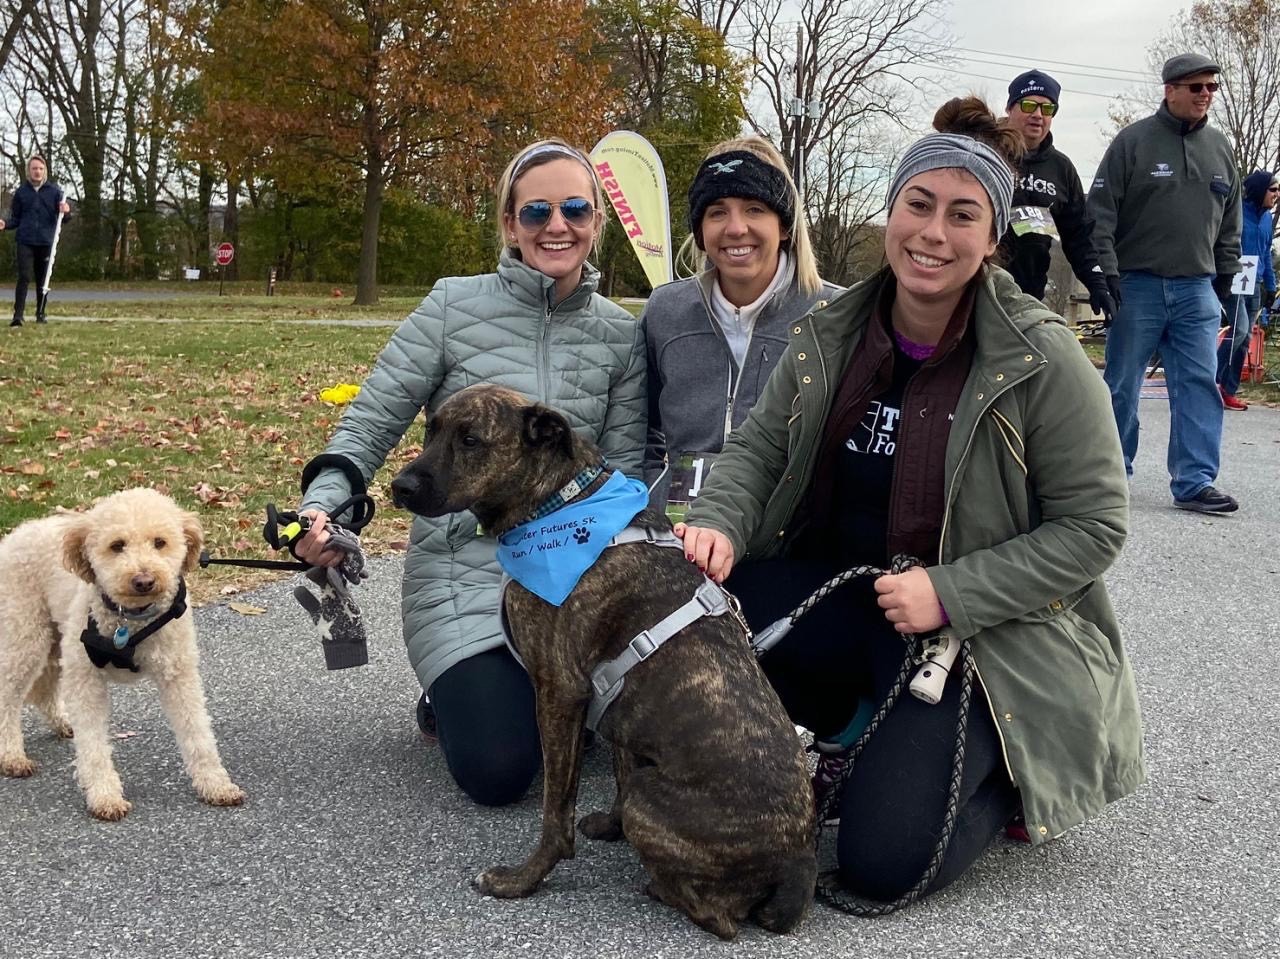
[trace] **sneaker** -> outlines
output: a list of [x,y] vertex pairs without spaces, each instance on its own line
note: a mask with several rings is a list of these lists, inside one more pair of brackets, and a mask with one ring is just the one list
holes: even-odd
[[417,704],[416,711],[416,720],[423,737],[430,741],[435,741],[437,737],[436,715],[424,691]]
[[[849,763],[850,751],[837,745],[815,740],[815,748],[818,753],[818,761],[812,782],[815,814],[820,812],[827,801],[828,794],[842,785],[844,771]],[[830,822],[839,821],[838,811],[825,821]]]
[[1024,812],[1020,809],[1005,826],[1006,835],[1010,840],[1029,844],[1031,839],[1026,826]]
[[1220,388],[1220,394],[1224,408],[1228,410],[1239,411],[1244,411],[1248,409],[1248,404],[1237,397],[1227,393]]
[[1207,486],[1190,499],[1175,499],[1174,504],[1177,508],[1205,513],[1230,513],[1239,510],[1238,502],[1232,497],[1218,490],[1212,486]]

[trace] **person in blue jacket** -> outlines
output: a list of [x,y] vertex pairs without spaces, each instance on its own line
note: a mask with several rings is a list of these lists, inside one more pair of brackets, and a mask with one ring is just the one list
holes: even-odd
[[8,219],[0,219],[0,231],[8,229],[16,232],[18,277],[15,289],[14,312],[10,326],[22,326],[28,287],[34,277],[37,284],[36,322],[45,324],[47,294],[40,289],[48,269],[59,211],[65,216],[71,212],[62,188],[48,180],[46,161],[37,154],[29,159],[27,165],[28,179],[15,191]]
[[1231,330],[1220,342],[1217,363],[1217,381],[1224,409],[1242,412],[1249,405],[1237,396],[1254,319],[1260,308],[1270,309],[1276,297],[1276,282],[1272,259],[1273,209],[1280,194],[1280,180],[1269,170],[1256,170],[1244,179],[1243,188],[1241,248],[1243,256],[1257,256],[1258,262],[1255,285],[1252,294],[1234,294],[1226,298],[1225,306]]

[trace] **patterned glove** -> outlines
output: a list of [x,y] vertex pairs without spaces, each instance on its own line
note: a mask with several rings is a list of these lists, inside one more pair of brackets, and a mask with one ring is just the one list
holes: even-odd
[[368,661],[367,640],[360,610],[351,596],[348,586],[358,584],[368,576],[358,536],[353,532],[337,527],[330,527],[331,535],[327,545],[342,550],[345,554],[343,561],[336,567],[313,567],[303,575],[319,587],[319,597],[304,585],[295,587],[294,596],[313,621],[320,635],[327,668],[333,670],[365,665]]

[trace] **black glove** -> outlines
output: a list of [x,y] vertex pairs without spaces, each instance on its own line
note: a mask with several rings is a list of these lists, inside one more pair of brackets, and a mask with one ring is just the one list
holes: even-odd
[[1107,275],[1105,278],[1106,285],[1110,293],[1112,299],[1116,307],[1122,306],[1123,300],[1119,275]]
[[1263,291],[1261,302],[1261,306],[1265,309],[1270,310],[1276,298],[1276,290],[1268,288]]
[[1113,321],[1117,302],[1107,282],[1094,282],[1089,285],[1089,303],[1094,314],[1103,316],[1104,326],[1109,328]]
[[1236,274],[1218,274],[1215,278],[1212,283],[1213,290],[1220,300],[1226,301],[1232,292],[1231,288],[1235,279]]

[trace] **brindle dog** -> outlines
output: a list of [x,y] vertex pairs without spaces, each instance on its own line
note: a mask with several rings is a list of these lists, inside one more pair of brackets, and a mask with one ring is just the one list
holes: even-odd
[[[736,616],[701,617],[627,674],[623,690],[601,721],[599,733],[613,745],[617,792],[612,811],[590,813],[577,825],[588,839],[629,840],[650,875],[647,893],[687,914],[695,923],[727,940],[747,917],[769,930],[787,933],[800,921],[813,897],[816,877],[812,791],[801,746],[783,707],[759,668]],[[560,860],[575,856],[574,819],[592,669],[619,654],[633,637],[688,601],[704,578],[680,551],[640,543],[609,547],[559,608],[512,582],[504,604],[515,642],[534,684],[544,763],[543,825],[540,842],[522,866],[488,868],[475,883],[484,894],[506,898],[530,895]],[[562,415],[504,388],[482,385],[461,390],[431,416],[424,451],[392,481],[395,503],[420,515],[437,516],[470,508],[487,531],[510,530],[601,456],[595,447],[576,436]],[[645,509],[636,522],[653,528],[670,525],[663,513]]]

